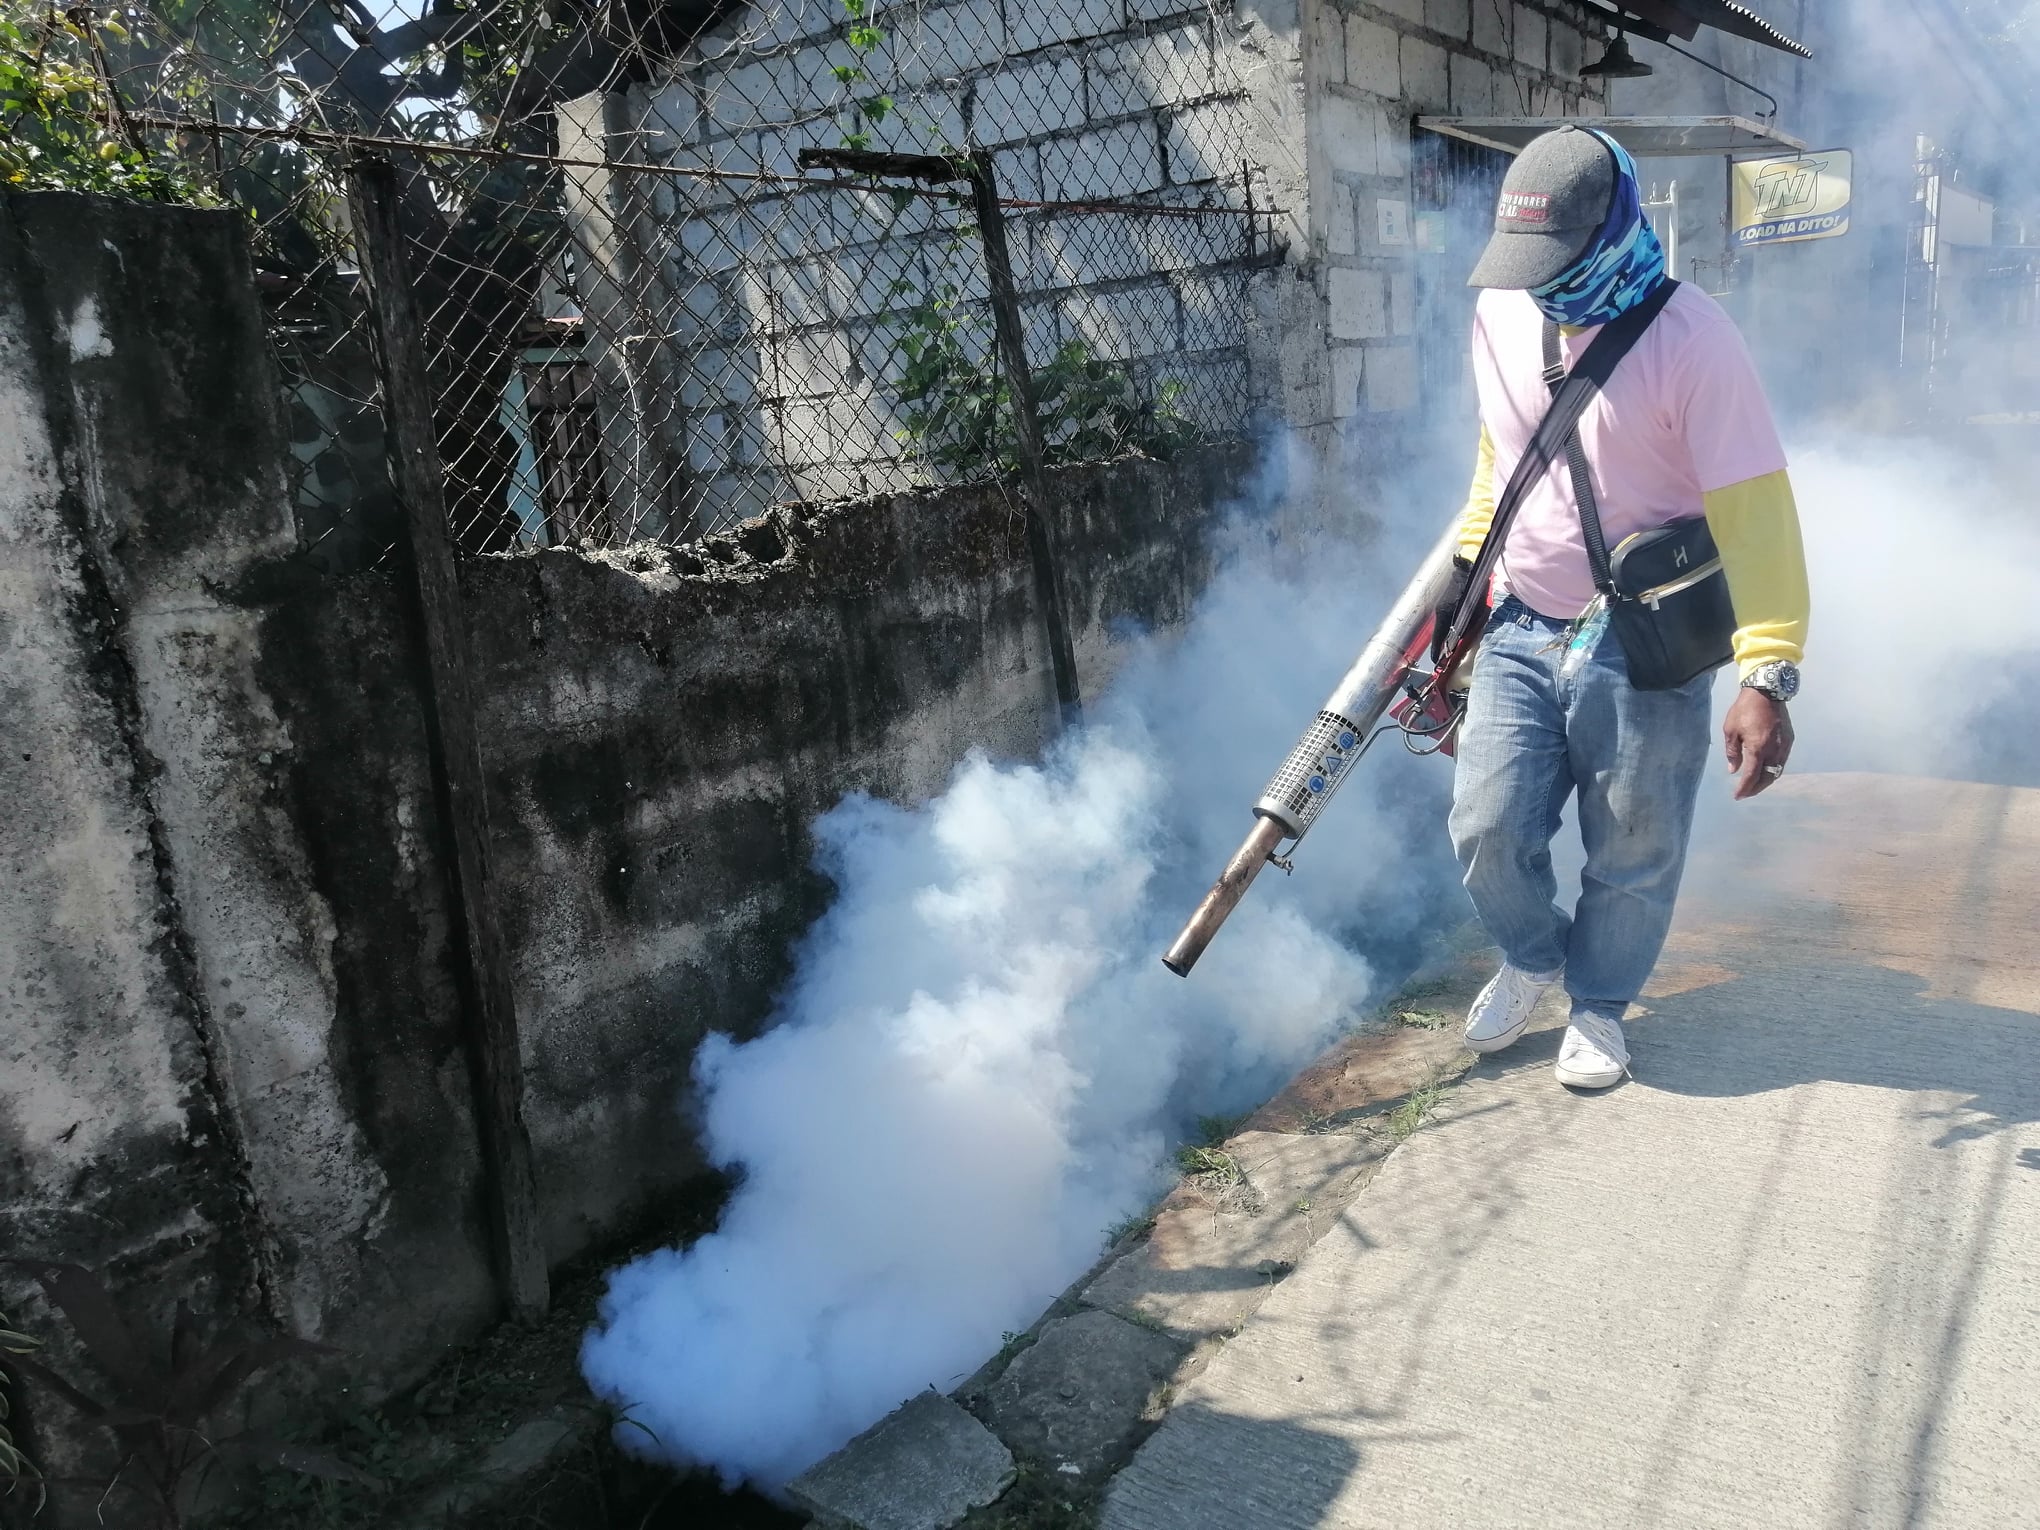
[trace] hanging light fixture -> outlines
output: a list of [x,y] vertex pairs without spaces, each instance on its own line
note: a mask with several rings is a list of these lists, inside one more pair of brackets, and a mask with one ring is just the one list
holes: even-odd
[[1647,78],[1654,73],[1652,66],[1634,59],[1626,35],[1617,29],[1599,61],[1580,68],[1580,76],[1607,79]]

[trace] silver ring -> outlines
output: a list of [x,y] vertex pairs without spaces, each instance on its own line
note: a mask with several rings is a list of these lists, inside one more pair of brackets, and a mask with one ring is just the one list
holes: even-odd
[[1780,776],[1784,773],[1785,767],[1781,764],[1776,764],[1765,767],[1765,774],[1774,778]]

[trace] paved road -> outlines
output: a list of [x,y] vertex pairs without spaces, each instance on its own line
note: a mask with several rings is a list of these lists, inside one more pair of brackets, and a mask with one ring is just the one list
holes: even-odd
[[1636,1077],[1605,1096],[1573,1096],[1549,1077],[1558,1032],[1548,1028],[1478,1067],[1212,1363],[1108,1493],[1104,1530],[1281,1530],[1304,1527],[1949,1527],[2040,1526],[2040,792],[1857,776],[1787,778],[1762,819],[1739,809],[1736,830],[1769,829],[1761,844],[1719,844],[1697,862],[1672,947],[1630,1036]]

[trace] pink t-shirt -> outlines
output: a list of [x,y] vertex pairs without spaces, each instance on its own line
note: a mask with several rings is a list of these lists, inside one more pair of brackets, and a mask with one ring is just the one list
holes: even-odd
[[[1785,456],[1753,361],[1735,325],[1714,299],[1683,282],[1583,413],[1580,428],[1608,549],[1635,533],[1704,513],[1702,494],[1786,468]],[[1552,397],[1542,375],[1542,315],[1526,292],[1490,288],[1478,299],[1472,353],[1482,420],[1494,448],[1494,494],[1499,499]],[[1566,461],[1561,453],[1528,492],[1510,531],[1495,583],[1496,597],[1510,593],[1543,616],[1569,619],[1583,611],[1595,594]],[[1595,327],[1561,339],[1568,366],[1576,362],[1599,331]]]

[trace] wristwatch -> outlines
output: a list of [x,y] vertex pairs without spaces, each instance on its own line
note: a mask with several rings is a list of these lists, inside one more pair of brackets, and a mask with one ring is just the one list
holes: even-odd
[[1758,664],[1741,682],[1741,686],[1756,690],[1780,703],[1790,702],[1800,690],[1800,675],[1797,666],[1789,661],[1775,660]]

